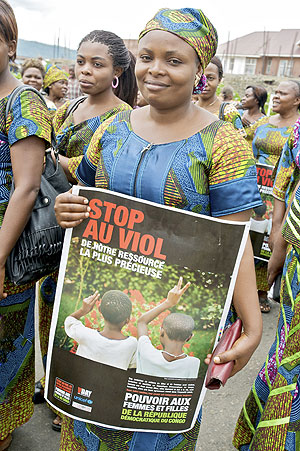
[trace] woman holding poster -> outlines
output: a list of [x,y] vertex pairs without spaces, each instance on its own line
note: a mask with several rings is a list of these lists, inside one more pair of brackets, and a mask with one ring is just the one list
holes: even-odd
[[[233,220],[249,220],[250,209],[262,203],[257,188],[255,162],[245,141],[230,124],[220,121],[212,114],[200,108],[191,102],[193,88],[201,91],[205,85],[204,70],[215,53],[217,46],[217,34],[215,28],[201,10],[185,8],[180,10],[161,9],[140,34],[136,73],[140,91],[149,105],[131,112],[123,112],[101,125],[94,135],[90,145],[78,168],[69,167],[73,175],[84,185],[104,188],[169,206],[207,215]],[[65,451],[74,449],[82,451],[95,449],[91,439],[95,442],[98,450],[102,445],[107,449],[155,451],[170,450],[195,450],[201,419],[201,414],[191,431],[172,435],[162,433],[134,432],[100,428],[65,416],[62,427],[61,449]],[[235,359],[234,375],[246,364],[260,341],[262,327],[256,289],[252,250],[249,240],[242,260],[234,295],[234,307],[243,321],[244,333],[231,350],[214,358],[217,364]],[[56,207],[58,221],[64,227],[74,227],[90,216],[86,198],[66,193],[58,197]]]

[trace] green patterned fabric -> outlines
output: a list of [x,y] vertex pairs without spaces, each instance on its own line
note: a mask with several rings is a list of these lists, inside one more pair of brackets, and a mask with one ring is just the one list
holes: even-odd
[[260,371],[254,383],[251,391],[244,405],[238,420],[233,441],[234,446],[241,451],[299,451],[300,447],[300,341],[300,221],[300,189],[298,189],[283,230],[283,235],[289,246],[283,271],[281,290],[281,305],[276,336],[265,362]]

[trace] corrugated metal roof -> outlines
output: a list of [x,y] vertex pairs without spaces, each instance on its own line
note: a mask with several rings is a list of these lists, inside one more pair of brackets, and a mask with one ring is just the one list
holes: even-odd
[[217,54],[221,55],[225,54],[247,56],[251,55],[259,57],[264,56],[273,56],[300,57],[300,29],[283,29],[277,32],[275,31],[262,31],[254,32],[219,45],[218,47]]

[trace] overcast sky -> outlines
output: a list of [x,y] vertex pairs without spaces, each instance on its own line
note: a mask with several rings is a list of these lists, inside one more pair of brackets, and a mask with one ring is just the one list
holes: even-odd
[[272,0],[252,0],[248,1],[232,0],[209,0],[203,1],[187,0],[152,0],[148,1],[138,0],[9,0],[14,9],[19,27],[19,38],[38,41],[50,44],[57,42],[58,35],[60,35],[60,45],[76,49],[81,38],[89,32],[95,29],[102,29],[111,31],[122,37],[135,39],[146,23],[161,7],[175,8],[190,7],[201,8],[217,29],[219,36],[219,44],[227,41],[229,31],[231,39],[256,31],[278,31],[283,28],[300,28],[300,0],[286,0],[279,2]]

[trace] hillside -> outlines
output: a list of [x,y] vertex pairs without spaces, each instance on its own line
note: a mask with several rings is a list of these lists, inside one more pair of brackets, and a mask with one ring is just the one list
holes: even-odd
[[17,53],[18,57],[31,57],[35,58],[40,56],[44,59],[49,59],[58,58],[56,59],[64,58],[72,60],[76,58],[76,51],[68,48],[55,46],[42,43],[35,41],[30,41],[19,39],[18,44]]

